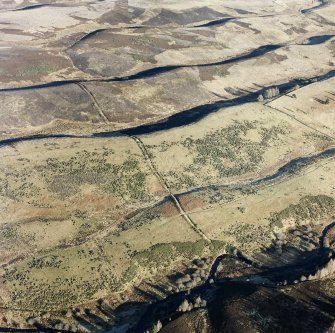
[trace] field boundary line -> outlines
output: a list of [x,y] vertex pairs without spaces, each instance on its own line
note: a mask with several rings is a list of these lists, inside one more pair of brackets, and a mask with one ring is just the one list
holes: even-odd
[[80,82],[76,84],[89,96],[89,97],[93,103],[96,109],[99,113],[99,114],[104,121],[105,123],[109,123],[109,121],[108,119],[100,107],[95,97],[91,91],[86,87],[84,83]]
[[183,208],[176,196],[173,194],[166,182],[161,175],[157,169],[157,168],[151,158],[142,140],[136,136],[130,136],[136,143],[140,149],[144,157],[148,162],[153,172],[158,179],[164,189],[168,192],[172,199],[175,205],[179,211],[181,215],[195,232],[199,234],[202,238],[209,242],[211,242],[211,241],[201,229],[196,225]]

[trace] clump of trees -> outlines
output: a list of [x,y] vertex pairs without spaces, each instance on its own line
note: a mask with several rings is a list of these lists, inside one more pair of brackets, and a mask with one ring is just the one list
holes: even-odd
[[278,254],[281,254],[282,252],[283,245],[287,244],[286,235],[282,232],[278,232],[277,234],[276,232],[274,243],[275,249]]
[[263,93],[258,96],[258,101],[261,102],[265,100],[273,98],[279,95],[280,93],[280,91],[278,87],[269,87],[271,88],[267,88]]
[[157,323],[152,326],[151,330],[148,330],[143,333],[157,333],[161,330],[163,326],[160,320],[158,320]]
[[178,308],[178,311],[181,312],[188,312],[196,308],[202,308],[206,307],[207,303],[207,301],[198,296],[193,301],[193,302],[186,299],[183,300],[183,301]]
[[181,312],[187,312],[192,310],[193,308],[193,307],[192,303],[189,303],[185,298],[178,308],[178,311]]
[[160,321],[159,319],[155,325],[154,325],[153,329],[153,333],[159,332],[162,328],[163,326],[161,322]]
[[315,243],[314,245],[316,235],[311,226],[309,225],[301,227],[299,230],[295,230],[294,229],[293,234],[295,237],[305,238],[304,239],[309,241],[309,244],[308,249],[310,250],[314,250],[315,248]]
[[315,274],[310,274],[307,279],[310,280],[315,280],[324,278],[330,275],[335,273],[335,259],[333,258],[328,261],[328,262],[325,266],[318,270],[317,270]]
[[266,99],[270,99],[279,95],[280,93],[279,88],[277,87],[273,87],[266,89],[264,93],[264,98]]
[[200,282],[206,278],[206,274],[205,272],[200,270],[196,270],[195,272],[190,275],[191,274],[186,274],[186,275],[182,277],[177,279],[176,282],[177,288],[180,290],[182,290],[186,288],[189,289],[194,287]]
[[205,258],[201,259],[196,259],[192,262],[196,267],[197,268],[191,270],[192,273],[189,273],[182,276],[175,281],[178,290],[189,289],[190,289],[196,286],[202,281],[206,280],[207,276],[207,271],[209,267],[209,264],[211,259],[209,258]]
[[257,99],[259,102],[263,102],[264,100],[264,98],[262,94],[260,94]]

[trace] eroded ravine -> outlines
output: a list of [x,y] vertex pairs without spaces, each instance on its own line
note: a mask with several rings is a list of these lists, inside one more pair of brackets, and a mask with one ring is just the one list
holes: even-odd
[[[237,56],[216,62],[199,64],[185,65],[172,65],[156,67],[141,71],[132,75],[115,77],[108,77],[104,78],[102,77],[86,79],[74,79],[60,80],[18,87],[0,88],[0,92],[12,92],[46,88],[63,86],[71,84],[101,82],[121,82],[137,80],[154,77],[165,73],[179,69],[202,67],[207,67],[237,63],[250,59],[259,57],[268,53],[276,50],[285,46],[284,44],[270,44],[261,46],[255,49]],[[97,33],[106,29],[100,29],[84,36],[83,39],[86,39],[88,35]]]
[[[335,222],[331,222],[322,231],[320,237],[320,243],[313,260],[303,260],[297,263],[271,268],[262,267],[257,263],[240,255],[231,255],[223,254],[214,259],[208,278],[203,284],[190,290],[176,293],[170,295],[166,298],[146,306],[146,310],[135,328],[130,329],[133,332],[143,333],[159,320],[166,325],[169,321],[177,319],[183,313],[178,311],[178,307],[184,299],[192,299],[198,296],[205,299],[216,293],[216,288],[219,288],[229,283],[231,288],[240,288],[241,284],[249,285],[262,286],[261,287],[278,289],[282,288],[282,282],[286,279],[287,286],[305,282],[295,280],[303,274],[313,274],[318,270],[325,266],[330,260],[334,260],[335,256],[334,252],[323,246],[323,240],[331,228],[335,227]],[[255,266],[261,269],[261,272],[257,273],[257,279],[252,279],[252,276],[248,275],[237,278],[227,278],[217,279],[215,278],[218,265],[224,258],[231,258],[237,261],[241,261],[251,266]]]
[[320,0],[320,3],[317,5],[310,8],[308,8],[301,10],[301,13],[304,14],[308,14],[320,9],[327,6],[329,2],[329,0]]
[[[258,96],[266,91],[270,87],[264,87],[259,90],[231,99],[218,100],[217,102],[200,105],[180,112],[154,123],[146,124],[119,130],[100,132],[98,132],[88,135],[58,134],[41,134],[11,138],[9,139],[0,140],[0,147],[17,143],[24,141],[33,141],[51,138],[101,138],[116,137],[122,135],[133,136],[137,136],[145,134],[149,134],[181,127],[195,123],[200,120],[211,114],[228,107],[237,106],[257,101]],[[276,85],[281,92],[279,97],[293,91],[296,86],[303,87],[316,82],[320,82],[335,77],[335,70],[332,70],[324,74],[305,79],[294,79],[284,83]]]
[[287,177],[295,175],[299,172],[311,165],[321,160],[334,157],[335,155],[335,148],[328,148],[324,150],[315,154],[310,155],[306,156],[302,156],[289,161],[278,169],[273,173],[264,177],[245,182],[240,182],[232,184],[224,184],[220,183],[210,184],[189,189],[188,191],[178,193],[174,194],[179,198],[179,197],[203,191],[210,189],[215,189],[224,188],[229,190],[233,189],[237,190],[246,187],[255,187],[266,186],[272,184],[281,180]]
[[[28,85],[25,86],[0,88],[0,92],[14,92],[63,86],[73,84],[101,82],[124,82],[138,80],[155,77],[160,75],[166,73],[180,69],[210,67],[232,64],[237,64],[244,61],[260,57],[277,50],[295,44],[292,42],[281,44],[268,44],[260,46],[254,49],[233,57],[215,62],[194,64],[185,64],[161,66],[151,68],[129,75],[123,76],[90,78],[86,79],[81,78],[75,79],[66,79]],[[303,45],[307,46],[325,43],[335,35],[318,35],[309,37],[306,42],[298,45]],[[104,28],[97,29],[84,35],[81,39],[68,48],[68,50],[82,41],[88,38],[108,29]]]

